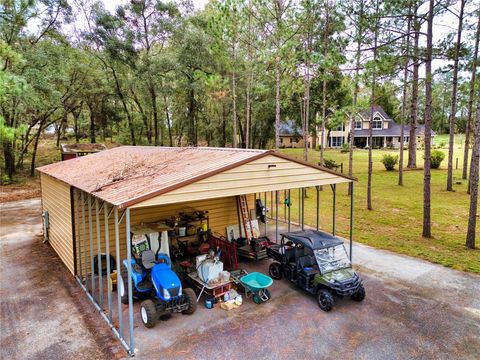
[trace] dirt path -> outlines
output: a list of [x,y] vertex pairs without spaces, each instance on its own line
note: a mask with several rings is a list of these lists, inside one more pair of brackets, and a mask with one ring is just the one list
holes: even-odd
[[123,357],[125,353],[78,286],[49,245],[43,244],[41,238],[40,201],[36,199],[1,204],[0,217],[1,224],[0,239],[0,321],[1,325],[0,344],[0,359],[113,359]]

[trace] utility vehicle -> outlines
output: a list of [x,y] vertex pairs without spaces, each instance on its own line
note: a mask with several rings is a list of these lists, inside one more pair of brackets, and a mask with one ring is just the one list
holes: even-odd
[[[133,297],[136,299],[143,299],[140,308],[142,321],[145,327],[150,328],[154,327],[159,318],[174,313],[192,314],[196,311],[197,305],[195,292],[190,288],[182,289],[182,285],[179,278],[171,268],[171,261],[167,254],[159,253],[160,246],[155,253],[151,250],[150,240],[148,235],[142,235],[145,237],[144,241],[132,243],[131,273]],[[119,279],[118,290],[120,293],[122,303],[128,304],[128,260],[124,259]]]
[[362,301],[365,296],[365,290],[360,279],[353,269],[349,260],[342,240],[324,232],[311,230],[283,233],[280,244],[273,245],[267,249],[267,255],[276,261],[269,266],[269,274],[273,279],[280,280],[283,276],[301,288],[316,296],[319,307],[324,311],[328,312],[333,308],[334,302],[333,295],[342,296],[349,296],[356,301]]

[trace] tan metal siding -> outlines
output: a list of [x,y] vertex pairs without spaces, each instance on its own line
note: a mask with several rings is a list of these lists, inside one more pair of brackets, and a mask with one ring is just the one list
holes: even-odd
[[47,175],[41,173],[41,180],[42,202],[43,211],[48,211],[49,215],[49,243],[65,264],[72,274],[74,274],[74,257],[71,222],[71,213],[70,186]]
[[[215,232],[220,234],[226,237],[226,226],[238,223],[236,197],[224,197],[191,202],[178,203],[151,207],[131,209],[131,225],[133,226],[142,223],[152,222],[167,219],[178,214],[180,212],[186,212],[196,210],[208,211],[210,228]],[[78,254],[82,256],[81,260],[82,264],[82,275],[85,275],[85,254],[83,246],[83,227],[81,207],[80,205],[80,224],[82,240],[80,249],[77,248],[77,272],[80,273],[79,266],[80,266]],[[126,259],[126,236],[125,217],[119,227],[121,260]],[[87,274],[90,274],[91,263],[90,254],[89,230],[88,219],[88,202],[85,207],[85,223],[87,238],[86,248],[87,262]],[[114,216],[113,211],[109,219],[109,240],[110,254],[115,257],[115,239]],[[100,224],[100,233],[101,251],[105,253],[105,236],[104,215],[103,208],[100,212],[99,222]],[[94,249],[93,254],[97,256],[97,234],[95,216],[95,203],[92,199],[93,208],[92,215],[92,230]],[[251,194],[248,198],[249,207],[253,209],[254,203],[254,198]],[[123,213],[119,210],[119,217]]]
[[[350,182],[351,180],[331,173],[271,155],[261,158],[207,178],[131,206],[135,208],[195,200],[223,197],[256,192],[264,192],[322,185]],[[269,168],[269,164],[275,166]]]

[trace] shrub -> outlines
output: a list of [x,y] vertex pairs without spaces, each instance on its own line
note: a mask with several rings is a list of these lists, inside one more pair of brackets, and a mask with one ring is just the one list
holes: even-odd
[[349,145],[348,143],[344,143],[341,150],[341,153],[348,153],[349,151]]
[[391,171],[394,170],[395,165],[398,163],[398,156],[396,155],[385,154],[381,160],[382,163],[387,171]]
[[1,185],[10,185],[12,182],[10,178],[6,173],[5,175],[3,175],[1,183],[3,184]]
[[333,169],[338,167],[338,166],[334,160],[326,159],[324,159],[324,166],[329,169]]
[[439,150],[435,150],[431,152],[431,168],[436,169],[437,169],[440,167],[441,163],[445,158],[445,154],[441,151]]
[[316,145],[316,150],[319,151],[320,151],[321,147],[321,145],[319,144]]

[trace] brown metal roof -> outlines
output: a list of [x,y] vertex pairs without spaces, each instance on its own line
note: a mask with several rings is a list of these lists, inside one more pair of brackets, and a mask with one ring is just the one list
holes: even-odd
[[[271,154],[297,162],[302,162],[268,150],[220,148],[181,147],[122,146],[63,162],[59,162],[37,168],[37,170],[119,207],[126,207],[147,199],[200,180],[262,157]],[[310,164],[304,164],[348,178],[341,174]]]

